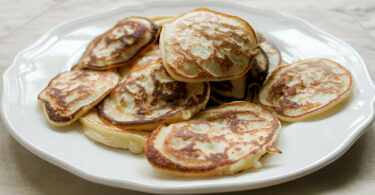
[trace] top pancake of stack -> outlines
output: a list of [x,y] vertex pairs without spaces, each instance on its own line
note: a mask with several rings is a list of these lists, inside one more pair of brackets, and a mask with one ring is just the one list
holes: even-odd
[[205,8],[199,8],[176,17],[171,21],[163,25],[162,31],[160,37],[161,52],[164,66],[172,77],[177,80],[187,82],[219,81],[237,78],[245,74],[251,68],[253,59],[259,52],[258,45],[258,41],[255,33],[251,26],[244,20],[240,18],[213,11]]

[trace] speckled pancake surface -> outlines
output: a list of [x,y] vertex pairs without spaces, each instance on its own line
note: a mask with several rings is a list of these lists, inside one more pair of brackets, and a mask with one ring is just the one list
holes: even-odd
[[262,87],[259,96],[259,103],[264,106],[274,110],[281,120],[290,121],[298,121],[318,114],[331,108],[349,96],[353,86],[353,82],[351,74],[345,67],[331,60],[323,58],[319,58],[317,59],[313,59],[303,60],[290,64],[277,67],[269,76]]
[[163,25],[162,31],[160,37],[161,52],[164,65],[171,76],[177,80],[188,82],[215,81],[227,80],[237,78],[245,74],[251,67],[253,59],[259,51],[258,46],[258,41],[255,32],[247,22],[240,18],[228,15],[203,8],[199,8],[176,17],[171,21]]
[[82,69],[61,73],[51,80],[46,88],[39,93],[38,99],[41,104],[47,119],[52,125],[59,126],[69,125],[89,110],[105,97],[115,86],[120,78],[116,71],[101,71]]
[[153,132],[147,141],[145,153],[148,160],[152,166],[163,173],[187,177],[200,177],[218,175],[229,175],[253,167],[259,168],[262,164],[258,161],[261,156],[267,152],[274,152],[281,153],[277,148],[272,145],[278,136],[281,126],[276,116],[259,106],[248,102],[232,102],[208,109],[200,113],[190,121],[161,126]]
[[93,108],[87,113],[78,120],[83,124],[84,128],[84,134],[89,138],[94,141],[107,146],[115,148],[127,149],[133,153],[142,153],[144,150],[145,143],[147,139],[150,134],[150,131],[130,130],[126,130],[120,129],[115,126],[106,124],[98,117],[97,109]]
[[125,77],[113,90],[105,99],[99,107],[100,115],[101,119],[107,123],[112,124],[120,128],[127,129],[153,130],[161,124],[170,123],[187,120],[191,118],[193,114],[204,108],[209,98],[209,82],[201,83],[188,83],[177,81],[171,78],[159,60],[157,63],[151,64],[144,68],[129,72]]
[[119,68],[119,72],[121,77],[121,80],[128,74],[134,71],[139,71],[151,65],[156,63],[161,60],[160,48],[158,44],[153,44],[148,50],[138,56],[137,57],[132,63],[126,66]]
[[74,69],[82,67],[101,70],[123,66],[131,62],[136,56],[144,51],[156,41],[159,33],[157,25],[147,18],[139,17],[129,17],[120,21],[112,28],[106,32],[98,36],[92,41],[79,61],[73,68]]

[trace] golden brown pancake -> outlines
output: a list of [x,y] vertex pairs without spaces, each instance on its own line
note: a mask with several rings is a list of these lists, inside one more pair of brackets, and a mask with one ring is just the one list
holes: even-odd
[[258,46],[258,41],[255,33],[251,26],[243,19],[203,8],[199,8],[176,17],[171,21],[163,25],[162,31],[160,37],[160,45],[163,63],[170,75],[177,80],[187,82],[220,81],[234,79],[243,76],[251,67],[253,59],[259,51]]
[[120,21],[111,29],[95,38],[90,44],[77,64],[72,68],[74,69],[82,67],[87,68],[101,70],[124,66],[130,63],[136,56],[144,51],[156,41],[159,33],[157,25],[147,18],[139,17],[129,17]]
[[150,134],[150,131],[130,130],[126,130],[120,129],[112,125],[109,125],[102,122],[98,115],[97,110],[94,108],[87,113],[78,120],[83,124],[84,128],[84,134],[91,140],[110,147],[123,149],[127,149],[133,153],[142,153],[144,150],[145,143],[147,139]]
[[64,126],[72,123],[102,100],[114,87],[118,83],[119,76],[117,72],[112,70],[105,71],[101,71],[82,69],[61,73],[52,79],[44,90],[40,92],[38,99],[42,106],[44,112],[49,123],[56,126]]
[[318,114],[331,108],[349,96],[352,89],[353,83],[351,73],[343,66],[335,62],[325,58],[320,58],[316,59],[303,60],[290,64],[277,67],[269,76],[261,88],[259,96],[259,103],[262,105],[275,111],[281,120],[293,122],[294,121],[298,121]]
[[209,98],[209,83],[188,83],[176,81],[169,75],[159,60],[157,63],[151,64],[141,69],[131,71],[132,67],[129,67],[129,70],[125,77],[113,90],[105,99],[99,107],[100,115],[101,119],[107,123],[111,124],[123,129],[153,130],[161,124],[178,122],[190,119],[195,113],[204,108]]
[[168,174],[186,177],[200,177],[218,175],[226,175],[233,174],[251,167],[259,168],[262,164],[258,161],[261,156],[267,152],[273,152],[282,153],[272,145],[277,138],[281,127],[280,123],[272,113],[254,104],[246,102],[233,102],[205,110],[189,121],[160,126],[155,130],[147,140],[145,152],[149,163],[158,171],[164,174]]

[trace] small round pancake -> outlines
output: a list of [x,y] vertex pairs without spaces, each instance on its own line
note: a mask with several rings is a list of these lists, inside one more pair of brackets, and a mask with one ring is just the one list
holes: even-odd
[[171,78],[159,60],[158,62],[147,66],[142,69],[138,69],[129,73],[125,77],[113,90],[105,99],[99,107],[100,116],[103,121],[109,124],[112,124],[120,128],[125,129],[153,130],[161,124],[178,122],[190,119],[194,114],[204,108],[209,98],[209,94],[210,90],[208,82],[204,83],[190,83],[180,82]]
[[93,108],[87,113],[78,120],[83,124],[84,128],[84,133],[87,137],[96,142],[103,144],[107,146],[116,148],[127,149],[133,153],[141,153],[144,151],[145,143],[147,139],[150,134],[150,131],[130,130],[123,130],[111,125],[107,125],[101,121],[95,108]]
[[253,100],[254,92],[254,88],[249,86],[259,85],[263,83],[268,73],[268,68],[269,64],[267,56],[263,50],[258,54],[253,62],[253,66],[252,67],[247,74],[243,76],[236,79],[226,81],[214,82],[210,82],[211,90],[210,98],[216,103],[221,104],[233,101],[245,100],[249,100],[249,99]]
[[156,129],[147,140],[145,152],[148,160],[152,166],[162,173],[186,177],[198,177],[233,174],[251,167],[259,168],[262,164],[258,161],[261,156],[267,152],[273,152],[282,153],[272,145],[277,138],[281,127],[280,123],[272,113],[254,104],[246,102],[232,102],[208,109],[200,113],[190,121],[183,122],[167,125],[163,125]]
[[144,51],[156,41],[159,33],[157,25],[147,18],[139,17],[129,17],[120,21],[112,28],[106,32],[98,36],[92,41],[79,61],[73,68],[74,69],[82,67],[93,69],[102,70],[123,66],[131,62],[136,56]]
[[293,122],[302,120],[309,117],[316,115],[331,108],[349,96],[352,89],[353,83],[351,73],[341,65],[328,59],[322,58],[314,59],[303,60],[290,64],[277,67],[269,76],[261,88],[259,95],[259,103],[264,106],[274,110],[281,120]]
[[51,124],[57,126],[64,126],[72,123],[102,100],[115,86],[119,80],[119,76],[117,72],[112,70],[105,71],[101,71],[82,69],[61,73],[51,80],[46,88],[38,94],[38,99],[41,104],[46,117]]
[[163,63],[170,75],[176,80],[188,82],[219,81],[234,79],[244,75],[251,67],[253,59],[259,51],[258,46],[258,41],[255,32],[247,22],[240,18],[228,15],[203,8],[199,8],[181,15],[175,18],[171,21],[163,25],[162,31],[160,37],[160,45]]

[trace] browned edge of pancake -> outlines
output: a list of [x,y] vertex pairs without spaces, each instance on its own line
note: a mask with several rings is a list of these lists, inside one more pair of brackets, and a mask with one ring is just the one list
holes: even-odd
[[[302,120],[316,115],[327,110],[332,107],[336,105],[350,96],[351,93],[350,93],[353,87],[353,80],[352,75],[349,70],[340,64],[336,62],[326,58],[313,58],[316,59],[326,60],[337,65],[345,70],[350,77],[350,84],[348,88],[348,89],[343,92],[336,98],[327,103],[323,106],[304,113],[304,114],[299,115],[295,116],[290,116],[285,114],[280,110],[284,110],[285,106],[284,108],[280,108],[278,107],[265,105],[261,103],[261,101],[258,102],[261,106],[271,110],[274,110],[279,118],[284,121],[288,121],[293,122]],[[265,82],[265,83],[274,78],[277,73],[278,72],[285,67],[287,67],[296,64],[294,63],[299,63],[306,60],[300,60],[289,64],[278,66],[272,72],[268,77]],[[260,92],[258,95],[258,100],[260,97]],[[263,89],[263,85],[260,90],[261,92]],[[342,101],[337,101],[340,100]]]
[[[94,64],[80,64],[81,60],[85,57],[91,55],[90,51],[99,43],[103,36],[104,36],[109,32],[116,28],[118,24],[121,24],[121,20],[117,22],[115,26],[103,33],[98,36],[91,42],[82,56],[79,60],[77,64],[72,67],[71,70],[74,70],[78,68],[86,68],[98,70],[104,70],[108,69],[121,67],[131,63],[136,57],[149,49],[157,40],[159,36],[160,31],[157,25],[151,20],[145,17],[139,17],[133,16],[128,18],[134,18],[145,19],[152,23],[153,24],[152,33],[151,31],[152,37],[150,41],[140,48],[138,50],[133,57],[132,57],[127,60],[121,61],[116,63],[108,64],[104,66],[98,66]],[[126,18],[122,20],[125,20],[128,19]],[[139,38],[141,37],[136,37]]]
[[[264,56],[266,65],[264,72],[259,66],[259,64],[256,59],[256,57],[253,61],[253,63],[252,67],[247,74],[247,83],[254,82],[259,83],[261,86],[265,80],[269,72],[270,63],[269,60],[267,53],[260,47],[259,46],[260,51],[258,55],[264,54],[262,55]],[[254,79],[251,74],[256,74],[258,77]]]
[[[164,61],[164,56],[162,56],[163,62],[163,64],[168,63],[165,65],[168,72],[171,76],[177,80],[179,80],[185,82],[200,82],[205,81],[208,79],[212,79],[209,81],[219,81],[227,79],[234,79],[242,76],[248,72],[251,69],[253,61],[258,53],[260,52],[259,45],[256,49],[255,47],[254,50],[248,65],[247,64],[247,69],[244,69],[243,71],[233,75],[215,76],[205,70],[201,68],[199,68],[201,72],[199,72],[197,76],[192,77],[188,76],[184,76],[184,75],[179,73],[176,68],[166,61]],[[178,16],[177,16],[169,22],[167,23],[171,23],[178,19],[190,13],[192,13],[198,11],[205,11],[220,15],[226,17],[232,18],[245,25],[251,32],[253,36],[256,44],[258,45],[258,39],[256,33],[252,27],[248,22],[243,19],[239,17],[217,12],[213,10],[205,8],[198,8],[191,11],[182,14]],[[174,75],[184,79],[178,79],[173,76]],[[160,50],[164,50],[164,46],[163,48],[161,44]],[[163,53],[164,53],[165,56],[165,50]]]
[[[158,135],[163,127],[167,126],[169,125],[162,125],[152,132],[152,133],[146,142],[145,151],[147,158],[148,162],[157,168],[167,171],[175,171],[185,173],[205,173],[214,170],[223,166],[233,164],[249,156],[245,155],[241,158],[237,160],[225,163],[219,164],[215,164],[208,166],[201,166],[189,167],[182,165],[176,163],[170,160],[161,153],[155,148],[153,143],[155,139]],[[274,114],[266,109],[260,107],[263,111],[269,113],[273,118],[274,123],[272,124],[273,130],[272,137],[274,134],[281,126],[280,122]],[[259,107],[258,105],[252,103],[246,102],[233,102],[225,104],[212,108],[215,109],[223,107],[227,107],[229,105],[242,106],[240,105],[247,106],[244,104],[252,104]],[[269,143],[273,138],[266,137],[267,142],[266,142],[260,146],[263,146]],[[250,153],[253,155],[258,153],[259,149]],[[276,153],[281,153],[281,151],[277,150]],[[226,111],[230,113],[232,111]],[[234,110],[233,113],[237,113]]]
[[[107,124],[113,125],[119,128],[128,129],[130,129],[155,130],[149,128],[153,127],[156,123],[167,123],[174,118],[178,117],[182,115],[183,110],[176,111],[167,113],[159,117],[151,119],[143,120],[128,121],[126,122],[117,121],[111,117],[106,114],[103,109],[104,109],[104,105],[107,99],[105,99],[99,104],[98,109],[98,114],[101,120]],[[199,102],[197,104],[191,105],[191,106],[187,108],[189,109],[193,107],[198,110],[200,107],[204,108],[209,99],[210,93],[210,89],[209,82],[204,82],[204,92],[202,95],[198,95],[204,98],[199,98]]]

